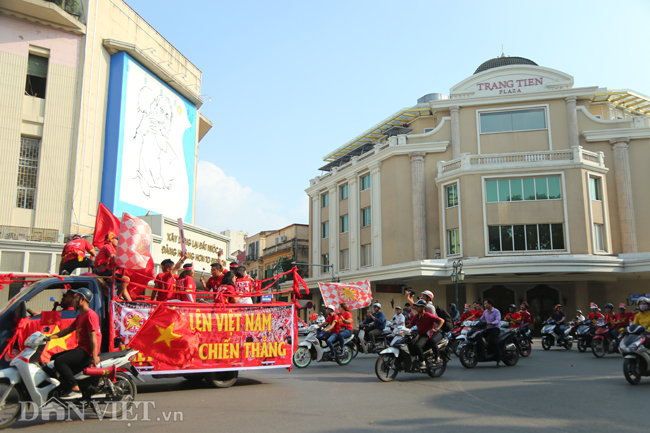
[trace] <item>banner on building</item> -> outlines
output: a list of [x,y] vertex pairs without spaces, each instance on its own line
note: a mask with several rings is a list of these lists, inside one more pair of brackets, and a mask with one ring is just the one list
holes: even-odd
[[368,280],[354,283],[318,283],[325,306],[332,305],[336,307],[342,303],[346,303],[350,310],[365,308],[370,305],[372,298],[371,283]]

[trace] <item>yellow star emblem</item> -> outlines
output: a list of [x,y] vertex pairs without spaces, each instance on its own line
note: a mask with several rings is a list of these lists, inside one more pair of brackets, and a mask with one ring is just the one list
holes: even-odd
[[168,348],[172,348],[170,344],[172,340],[182,337],[182,335],[178,334],[174,334],[174,327],[175,323],[172,323],[166,328],[156,325],[157,330],[160,334],[158,338],[154,342],[154,344],[162,341],[165,342]]
[[141,318],[137,316],[133,316],[127,320],[127,328],[133,327],[137,328],[140,328],[141,324]]
[[[65,336],[57,339],[50,340],[46,346],[45,351],[51,351],[56,347],[61,347],[64,351],[69,349],[66,344],[66,340],[71,337],[72,333]],[[51,334],[44,334],[47,335],[52,335],[59,332],[59,327],[57,324]]]
[[342,291],[342,295],[344,299],[345,302],[354,300],[358,301],[358,298],[356,290],[352,289],[349,287],[345,287]]

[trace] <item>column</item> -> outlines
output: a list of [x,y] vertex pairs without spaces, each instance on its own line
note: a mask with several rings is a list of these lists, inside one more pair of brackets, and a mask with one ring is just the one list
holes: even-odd
[[[480,301],[478,293],[478,287],[476,283],[465,283],[465,297],[466,301],[465,302],[469,304],[472,309],[472,302]],[[463,306],[456,306],[461,311],[463,310]]]
[[370,167],[371,181],[371,215],[372,237],[372,261],[373,267],[378,267],[382,266],[383,258],[382,240],[381,209],[381,162],[378,162]]
[[358,178],[358,173],[354,173],[353,176],[347,179],[349,187],[348,194],[349,234],[349,249],[350,271],[359,270],[359,250],[360,246],[358,241],[359,237],[359,201]]
[[452,155],[452,159],[459,158],[461,153],[460,150],[460,127],[459,114],[460,106],[450,106],[451,124],[451,135]]
[[635,221],[634,208],[633,204],[628,146],[629,138],[618,138],[609,140],[613,147],[615,178],[617,193],[617,199],[621,239],[622,253],[638,253],[637,247]]
[[[312,263],[317,264],[321,263],[320,255],[321,235],[321,221],[320,214],[321,216],[320,203],[320,193],[317,192],[312,198],[312,246],[311,244],[312,252]],[[311,274],[313,277],[320,275],[319,268],[311,268]]]
[[425,195],[425,177],[424,162],[425,152],[409,152],[411,162],[412,180],[413,225],[414,241],[414,260],[418,261],[427,259],[426,240]]
[[567,114],[569,137],[569,147],[576,147],[580,145],[579,138],[579,132],[577,114],[576,106],[577,98],[576,96],[570,96],[565,98],[567,107]]
[[334,273],[338,272],[339,268],[339,253],[338,246],[340,228],[339,227],[338,197],[337,193],[338,187],[336,184],[330,186],[328,190],[329,196],[329,226],[330,230],[329,237],[329,250],[330,264],[334,264]]
[[583,315],[589,309],[590,299],[589,301],[588,285],[588,281],[574,281],[574,289],[575,309],[579,309],[583,311]]

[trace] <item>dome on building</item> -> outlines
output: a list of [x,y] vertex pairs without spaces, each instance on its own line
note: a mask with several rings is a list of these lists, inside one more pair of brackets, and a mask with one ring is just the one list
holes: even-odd
[[494,68],[512,65],[531,65],[538,66],[536,63],[528,59],[520,57],[514,57],[506,56],[502,54],[502,56],[495,58],[489,60],[483,63],[478,67],[474,73],[475,74]]

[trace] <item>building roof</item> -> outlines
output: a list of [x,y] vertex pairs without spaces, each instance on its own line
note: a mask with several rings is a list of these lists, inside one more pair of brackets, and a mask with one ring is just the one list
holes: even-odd
[[521,57],[513,56],[515,57],[507,56],[503,54],[499,57],[497,57],[484,62],[478,67],[474,73],[474,75],[487,70],[500,67],[519,64],[524,65],[530,65],[539,66],[538,64],[528,59]]

